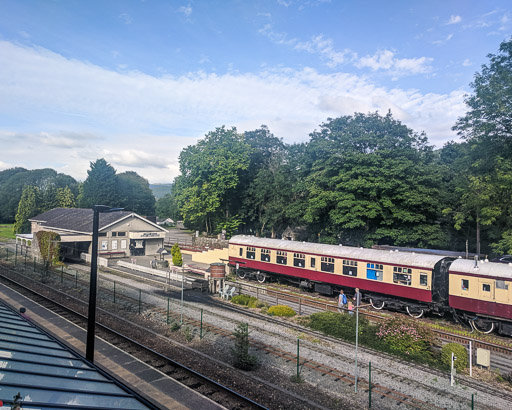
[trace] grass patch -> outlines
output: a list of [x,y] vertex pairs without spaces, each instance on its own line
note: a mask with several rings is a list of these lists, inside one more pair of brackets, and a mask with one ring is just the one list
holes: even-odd
[[15,235],[13,233],[13,224],[0,224],[0,239],[15,239]]

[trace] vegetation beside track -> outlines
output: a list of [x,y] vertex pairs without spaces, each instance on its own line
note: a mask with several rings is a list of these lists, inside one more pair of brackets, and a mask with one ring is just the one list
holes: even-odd
[[15,235],[13,233],[13,224],[0,224],[0,240],[15,239]]

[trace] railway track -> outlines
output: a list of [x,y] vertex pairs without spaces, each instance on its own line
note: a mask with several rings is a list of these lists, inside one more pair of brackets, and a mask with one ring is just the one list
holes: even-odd
[[[129,353],[181,383],[197,391],[228,409],[263,409],[276,404],[287,407],[291,406],[297,409],[326,409],[321,404],[304,398],[287,391],[277,386],[257,378],[253,379],[249,375],[242,373],[220,361],[214,359],[194,349],[179,343],[147,328],[138,325],[131,321],[98,308],[97,329],[96,336],[101,338]],[[177,361],[134,339],[126,336],[108,326],[101,323],[107,318],[117,323],[122,323],[134,333],[144,334],[146,338],[157,340],[172,348],[173,356],[185,358],[193,354],[204,368],[209,361],[218,370],[216,374],[230,374],[241,386],[240,379],[250,379],[250,385],[258,385],[259,392],[251,392],[257,396],[254,400],[192,369],[187,365]],[[70,321],[85,329],[87,325],[87,319],[83,314],[55,301],[23,284],[1,274],[0,279],[27,296]],[[64,294],[59,295],[75,304],[83,304],[86,310],[85,302]],[[54,289],[47,289],[54,295],[60,293]],[[263,400],[263,404],[257,402],[256,399]],[[38,284],[39,288],[47,286]]]
[[[415,408],[436,408],[431,403],[427,403],[381,385],[372,385],[372,392],[378,397],[384,398],[394,401],[397,405],[401,404]],[[321,363],[308,360],[302,360],[300,365],[324,376],[331,377],[347,386],[352,387],[355,381],[353,375],[325,365]],[[243,309],[236,308],[235,306],[221,302],[212,302],[224,309],[239,313],[242,311],[245,316],[276,323],[283,327],[286,327],[298,333],[304,333],[305,329],[292,323],[274,319],[271,317],[259,315],[253,312]],[[267,354],[271,354],[287,362],[296,360],[296,357],[285,351],[263,343],[257,342],[252,344],[252,346]],[[231,332],[224,329],[207,325],[205,330],[216,334],[223,338],[232,338]],[[328,337],[312,331],[307,333],[328,342],[340,344],[340,340]],[[360,391],[369,390],[368,382],[363,378],[359,378]],[[395,378],[398,382],[409,383],[411,382],[390,373],[386,375],[390,378]],[[199,327],[199,322],[190,318],[186,318],[187,325]],[[510,400],[510,397],[497,389],[493,394],[497,397],[502,397]],[[446,378],[446,374],[427,369],[434,376]],[[481,387],[476,383],[471,383],[476,388]],[[380,354],[373,351],[370,353],[375,356]],[[440,394],[433,389],[431,394]],[[461,400],[454,396],[454,400]],[[163,315],[166,312],[158,312]],[[343,361],[347,358],[339,358]],[[161,285],[163,283],[156,281]],[[397,361],[395,357],[393,361]]]

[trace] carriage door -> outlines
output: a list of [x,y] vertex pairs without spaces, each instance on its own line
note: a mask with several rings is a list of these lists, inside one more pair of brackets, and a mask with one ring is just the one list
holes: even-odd
[[491,302],[495,302],[494,297],[494,280],[483,279],[479,279],[478,281],[479,287],[479,295],[480,299],[486,301]]
[[498,303],[509,304],[512,300],[510,293],[511,292],[510,285],[512,283],[501,280],[496,280],[495,283],[495,292],[496,302]]

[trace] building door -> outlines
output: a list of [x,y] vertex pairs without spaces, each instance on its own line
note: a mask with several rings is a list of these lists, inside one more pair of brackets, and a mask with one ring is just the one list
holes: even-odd
[[144,256],[145,254],[145,240],[143,239],[130,239],[130,245],[129,247],[131,256]]

